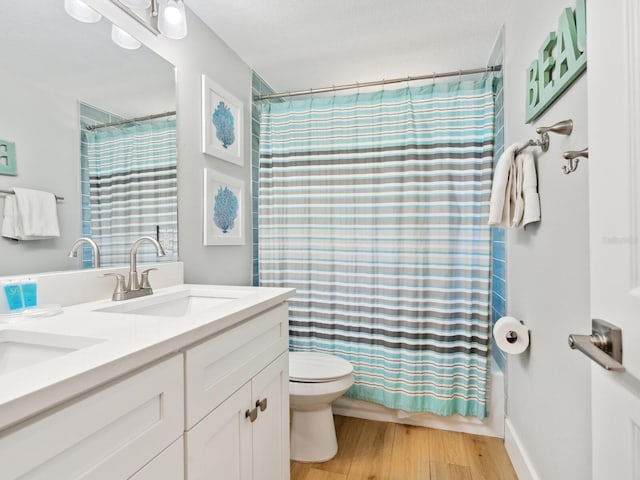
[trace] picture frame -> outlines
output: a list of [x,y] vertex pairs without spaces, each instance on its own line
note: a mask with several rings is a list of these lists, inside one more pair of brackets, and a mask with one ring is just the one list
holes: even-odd
[[15,143],[8,141],[0,140],[0,175],[17,176],[17,169],[16,154]]
[[243,155],[244,133],[243,129],[244,123],[244,107],[242,102],[208,77],[202,74],[202,152],[243,167],[244,161]]
[[244,204],[245,184],[243,180],[223,174],[213,169],[205,168],[203,176],[204,180],[203,210],[204,214],[203,223],[203,242],[204,246],[227,245],[245,245],[244,225],[245,221],[245,208]]

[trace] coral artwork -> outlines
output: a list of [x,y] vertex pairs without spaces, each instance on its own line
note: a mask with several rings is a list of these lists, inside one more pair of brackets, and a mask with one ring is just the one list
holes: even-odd
[[220,186],[214,200],[214,215],[213,219],[216,226],[222,230],[222,233],[227,233],[234,228],[234,223],[238,215],[238,200],[235,194],[226,186]]
[[220,141],[225,149],[234,143],[235,139],[234,122],[234,117],[229,107],[222,101],[220,101],[212,115],[212,122],[216,130],[216,136]]

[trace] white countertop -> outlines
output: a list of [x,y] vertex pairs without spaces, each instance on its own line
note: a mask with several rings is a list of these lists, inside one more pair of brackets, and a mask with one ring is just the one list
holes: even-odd
[[[154,290],[154,295],[120,302],[104,300],[65,307],[63,313],[52,317],[31,319],[14,324],[0,324],[0,331],[6,329],[95,338],[103,341],[58,357],[0,375],[0,431],[8,427],[155,361],[159,360],[277,305],[293,295],[294,290],[285,288],[237,287],[186,284]],[[105,307],[144,301],[148,298],[192,288],[212,290],[242,292],[242,296],[202,312],[183,317],[125,314],[94,311]]]

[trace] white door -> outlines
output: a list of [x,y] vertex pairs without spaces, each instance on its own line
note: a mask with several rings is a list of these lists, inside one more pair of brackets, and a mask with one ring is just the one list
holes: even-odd
[[251,384],[247,383],[227,399],[185,434],[186,468],[186,480],[252,480],[252,423],[246,415],[246,411],[251,408]]
[[622,329],[624,373],[609,372],[592,362],[592,396],[593,480],[640,480],[640,5],[638,0],[589,0],[587,4],[589,155],[591,283],[591,315],[616,325]]
[[284,353],[252,379],[252,390],[253,406],[261,402],[257,419],[253,424],[253,480],[288,480],[290,476],[289,451],[289,427],[288,354]]

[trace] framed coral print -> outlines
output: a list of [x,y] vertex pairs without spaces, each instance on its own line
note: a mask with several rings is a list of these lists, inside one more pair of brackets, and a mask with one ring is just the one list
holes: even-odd
[[244,230],[244,181],[225,175],[214,170],[205,168],[204,173],[204,221],[203,225],[205,246],[214,245],[245,245]]
[[202,79],[202,146],[203,152],[210,155],[241,166],[243,165],[243,103],[203,74]]

